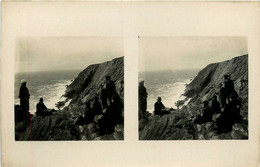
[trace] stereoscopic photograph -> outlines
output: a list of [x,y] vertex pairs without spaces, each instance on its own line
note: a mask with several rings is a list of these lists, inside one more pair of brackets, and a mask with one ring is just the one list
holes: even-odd
[[14,108],[15,112],[15,141],[62,140],[124,140],[124,69],[123,46],[123,39],[118,37],[19,37],[16,42],[15,61],[15,73],[14,98],[15,104]]
[[241,140],[248,139],[248,58],[247,37],[139,37],[139,83],[138,90],[139,140],[229,140],[234,139]]

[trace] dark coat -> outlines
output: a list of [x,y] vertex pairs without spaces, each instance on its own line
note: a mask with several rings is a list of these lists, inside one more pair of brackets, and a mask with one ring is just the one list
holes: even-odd
[[36,106],[36,114],[38,115],[42,115],[43,114],[46,109],[47,111],[47,108],[44,103],[39,102]]
[[102,109],[101,105],[98,100],[95,100],[93,104],[93,109],[96,115],[97,114],[99,114],[97,115],[102,114]]
[[147,98],[148,94],[145,87],[143,85],[139,84],[138,93],[139,91],[139,109],[143,111],[146,111],[147,107]]
[[215,99],[212,101],[211,108],[214,114],[215,113],[220,113],[221,112],[220,103],[216,100]]
[[110,80],[106,82],[105,85],[106,94],[107,98],[111,99],[112,96],[116,93],[115,84],[112,80]]
[[19,91],[20,105],[22,109],[22,110],[24,113],[29,112],[29,100],[30,96],[28,88],[25,86],[21,86]]
[[155,115],[159,115],[163,114],[163,112],[165,109],[165,107],[162,102],[157,101],[154,105],[154,113]]
[[213,112],[211,108],[208,106],[207,106],[203,108],[202,114],[202,118],[203,122],[207,122],[212,121]]

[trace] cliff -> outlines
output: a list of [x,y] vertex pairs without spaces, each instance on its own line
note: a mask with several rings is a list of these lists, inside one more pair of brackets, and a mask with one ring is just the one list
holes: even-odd
[[[139,138],[142,140],[177,140],[216,139],[248,139],[248,55],[243,55],[223,62],[211,64],[201,70],[191,83],[187,85],[184,94],[190,100],[187,105],[183,106],[181,110],[174,111],[170,114],[162,116],[151,116],[147,119],[140,120],[139,125]],[[195,116],[201,112],[202,102],[206,100],[210,101],[213,96],[218,90],[219,83],[223,82],[223,75],[228,74],[234,82],[235,89],[241,99],[242,105],[240,114],[242,118],[242,123],[235,123],[231,132],[227,133],[219,134],[214,133],[215,121],[221,114],[217,114],[213,115],[213,121],[203,124],[194,124]]]
[[122,140],[124,137],[124,129],[123,124],[117,124],[114,129],[114,132],[109,134],[103,135],[99,135],[97,132],[97,123],[98,116],[95,117],[95,122],[84,125],[80,125],[77,123],[79,116],[83,114],[85,109],[85,102],[89,102],[93,105],[93,101],[96,96],[100,96],[101,87],[105,82],[105,75],[111,75],[111,80],[115,82],[116,91],[123,103],[124,99],[124,58],[120,57],[104,63],[91,65],[84,69],[66,89],[64,96],[67,98],[66,102],[70,101],[69,105],[60,110],[53,110],[49,111],[53,114],[44,117],[40,116],[35,116],[31,115],[31,118],[28,117],[27,121],[21,121],[21,115],[19,110],[19,106],[15,106],[15,113],[16,118],[15,125],[15,136],[16,140]]

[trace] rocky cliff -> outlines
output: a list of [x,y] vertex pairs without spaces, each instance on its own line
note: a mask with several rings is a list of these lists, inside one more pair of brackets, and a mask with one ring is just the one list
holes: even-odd
[[[85,107],[84,103],[88,101],[92,104],[95,96],[100,96],[101,86],[104,84],[106,75],[110,75],[112,80],[115,82],[116,90],[119,96],[121,101],[124,101],[124,58],[120,57],[104,63],[91,65],[84,69],[67,88],[64,95],[67,99],[66,102],[70,101],[69,105],[65,107],[61,110],[51,110],[52,114],[44,117],[38,116],[32,116],[25,121],[20,121],[19,118],[16,118],[15,127],[15,136],[16,140],[122,140],[124,137],[124,128],[122,124],[117,124],[114,129],[114,132],[109,134],[103,135],[99,135],[97,132],[97,126],[96,122],[90,123],[86,125],[78,125],[77,123],[78,117],[84,113]],[[18,106],[15,106],[16,117],[19,115]]]
[[[191,83],[187,85],[184,95],[190,100],[188,104],[182,107],[182,109],[174,111],[170,114],[162,116],[151,116],[147,119],[143,119],[139,121],[139,138],[142,140],[177,140],[216,139],[248,139],[248,55],[243,55],[223,62],[211,64],[201,70]],[[221,114],[217,114],[213,115],[213,121],[203,124],[194,124],[195,116],[201,112],[202,106],[202,102],[206,100],[210,101],[213,96],[218,90],[219,83],[223,82],[223,75],[228,74],[234,82],[235,89],[241,99],[242,105],[241,112],[242,122],[234,124],[232,131],[228,133],[218,134],[214,133],[215,121]]]

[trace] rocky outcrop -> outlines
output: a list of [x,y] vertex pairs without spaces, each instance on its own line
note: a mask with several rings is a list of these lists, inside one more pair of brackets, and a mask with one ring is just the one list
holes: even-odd
[[101,85],[104,85],[105,81],[105,76],[107,75],[111,76],[111,80],[115,82],[116,90],[122,100],[124,99],[124,93],[123,89],[124,85],[124,58],[120,57],[104,63],[91,65],[89,66],[79,74],[77,78],[67,87],[66,92],[64,96],[69,99],[72,99],[70,103],[73,104],[83,104],[87,101],[92,101],[95,97],[96,96],[100,94],[101,89]]
[[69,105],[58,111],[52,110],[50,115],[42,117],[43,116],[26,116],[26,120],[21,120],[20,110],[18,112],[19,106],[15,107],[16,114],[15,129],[15,138],[20,141],[23,140],[123,140],[124,136],[124,128],[122,124],[117,124],[114,129],[114,132],[107,134],[102,135],[98,134],[97,118],[95,118],[95,122],[87,124],[86,125],[77,123],[79,117],[84,113],[85,107],[84,103],[88,101],[92,103],[95,97],[100,95],[101,85],[103,85],[105,81],[105,75],[111,75],[111,80],[115,82],[116,90],[122,103],[124,100],[124,58],[120,57],[104,63],[92,65],[89,66],[79,74],[75,80],[68,86],[64,95],[67,99],[63,102],[60,102],[59,105],[63,104],[70,100]]
[[[188,104],[182,107],[182,109],[174,111],[170,114],[161,116],[151,116],[147,119],[143,119],[139,121],[139,140],[192,140],[237,139],[248,139],[248,55],[244,55],[219,63],[211,64],[201,70],[191,83],[187,85],[184,95],[190,100]],[[201,112],[202,102],[206,100],[210,101],[213,96],[218,90],[219,83],[223,82],[223,75],[228,74],[234,82],[235,89],[241,99],[242,105],[240,114],[242,118],[242,121],[233,125],[232,131],[220,134],[215,133],[213,129],[216,127],[215,121],[221,114],[217,114],[213,115],[213,121],[202,124],[194,124],[195,116]]]

